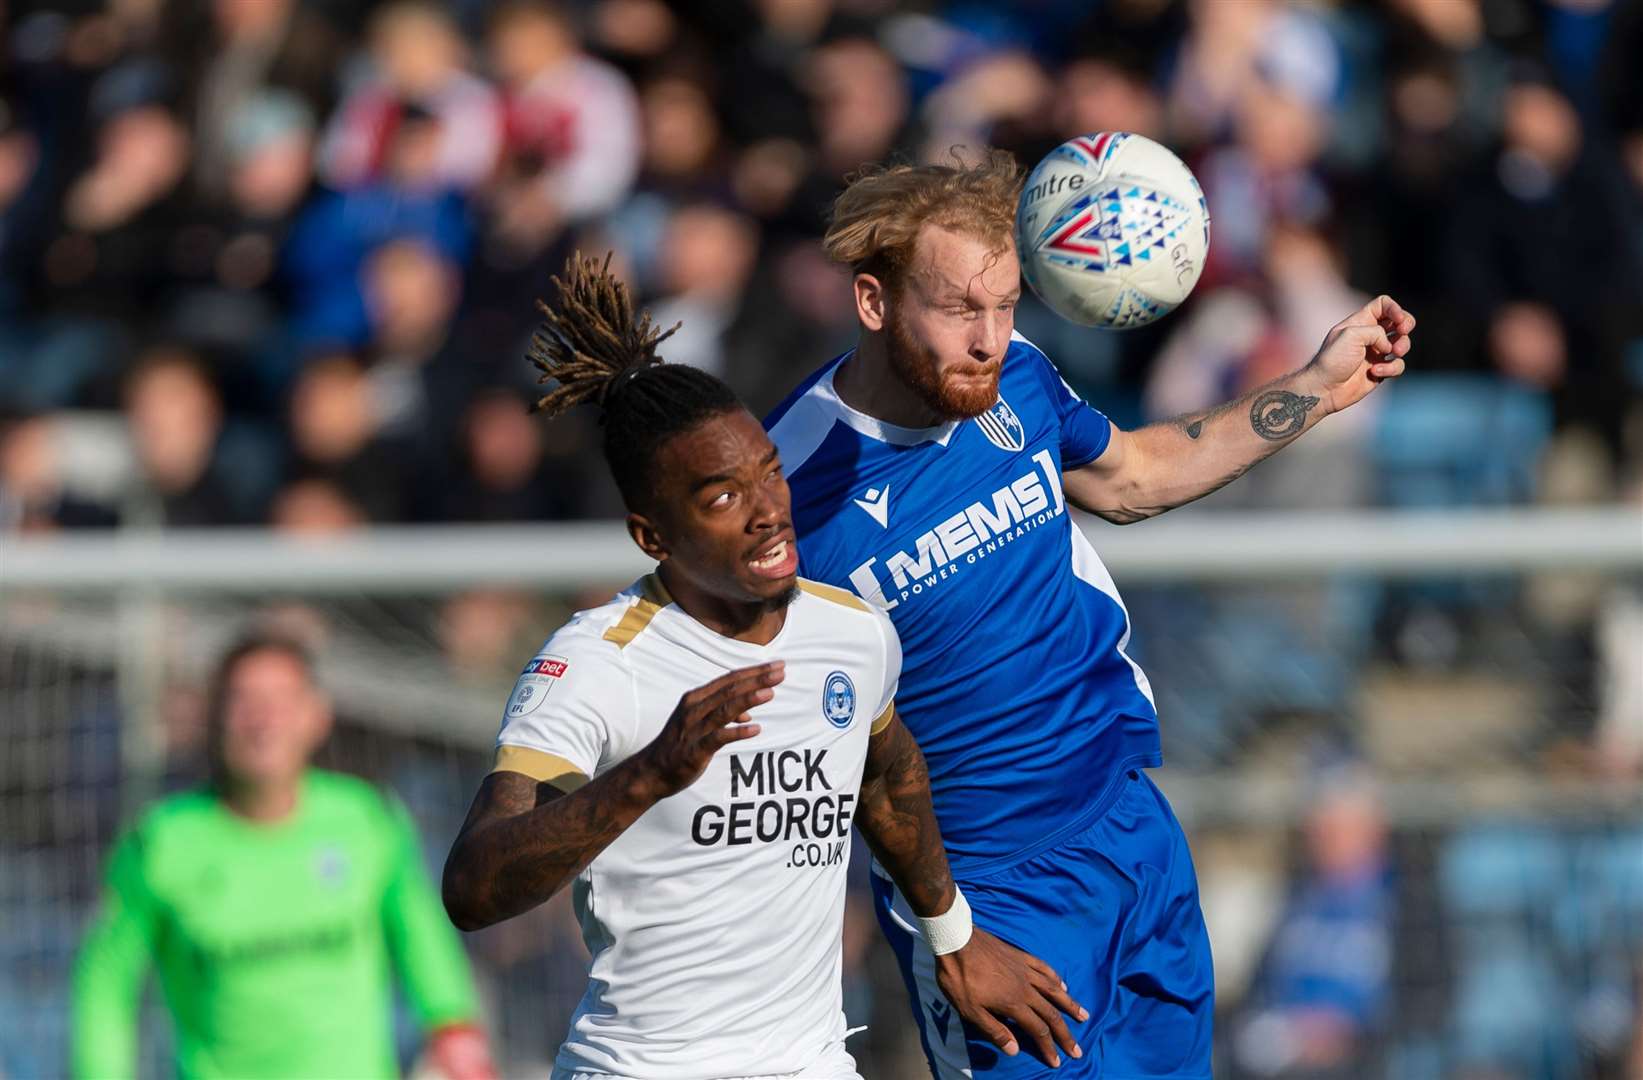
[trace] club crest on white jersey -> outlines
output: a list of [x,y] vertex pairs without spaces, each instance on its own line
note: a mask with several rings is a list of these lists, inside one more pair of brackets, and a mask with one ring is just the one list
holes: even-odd
[[854,718],[856,701],[855,689],[852,681],[847,674],[842,671],[835,670],[825,680],[823,695],[823,713],[832,725],[839,728],[847,728]]
[[1010,452],[1022,451],[1025,443],[1023,425],[1007,402],[1002,397],[986,412],[973,419],[991,443],[1001,449]]

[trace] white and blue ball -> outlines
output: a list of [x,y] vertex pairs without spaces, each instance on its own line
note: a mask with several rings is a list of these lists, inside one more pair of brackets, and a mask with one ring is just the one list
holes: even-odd
[[1049,153],[1029,174],[1018,202],[1015,232],[1022,273],[1031,288],[1053,311],[1078,324],[1118,329],[1132,328],[1155,321],[1184,301],[1201,275],[1209,245],[1210,221],[1206,202],[1195,176],[1173,152],[1151,139],[1125,132],[1104,132],[1070,139]]

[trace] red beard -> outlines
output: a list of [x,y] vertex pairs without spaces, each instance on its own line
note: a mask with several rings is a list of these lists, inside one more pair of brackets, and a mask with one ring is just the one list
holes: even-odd
[[886,314],[885,324],[887,353],[892,370],[933,411],[946,420],[962,420],[981,415],[997,401],[1001,365],[996,367],[987,381],[981,385],[948,383],[939,375],[936,355],[917,341],[891,308]]

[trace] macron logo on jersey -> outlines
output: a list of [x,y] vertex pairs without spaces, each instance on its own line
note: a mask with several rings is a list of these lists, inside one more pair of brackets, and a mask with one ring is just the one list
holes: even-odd
[[922,594],[959,574],[962,565],[973,565],[1033,529],[1062,515],[1066,509],[1059,474],[1050,450],[1039,450],[1031,459],[1037,466],[986,497],[969,504],[915,537],[911,551],[897,550],[867,558],[848,575],[854,589],[863,598],[888,612],[910,597]]
[[882,488],[870,488],[865,492],[863,497],[854,499],[855,504],[870,515],[882,528],[887,528],[889,505],[889,485],[885,484]]

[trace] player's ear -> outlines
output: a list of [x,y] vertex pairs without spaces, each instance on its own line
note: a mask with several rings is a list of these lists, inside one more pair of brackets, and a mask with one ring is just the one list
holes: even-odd
[[879,331],[884,327],[886,290],[881,279],[871,274],[859,273],[853,278],[854,298],[859,321],[869,331]]
[[630,512],[625,519],[630,536],[634,542],[645,554],[659,562],[663,561],[669,556],[669,550],[662,533],[654,521],[644,515]]

